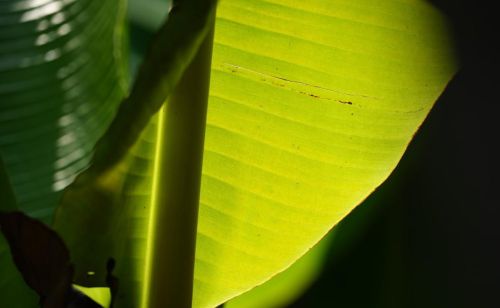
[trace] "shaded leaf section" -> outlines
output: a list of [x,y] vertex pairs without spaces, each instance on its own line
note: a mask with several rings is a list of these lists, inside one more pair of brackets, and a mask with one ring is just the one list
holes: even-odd
[[[83,286],[102,286],[106,273],[105,263],[110,258],[116,259],[118,268],[122,266],[121,262],[126,239],[129,235],[129,213],[132,209],[128,208],[124,196],[128,179],[126,174],[132,168],[133,158],[128,155],[151,119],[169,96],[197,51],[209,28],[210,17],[215,9],[217,1],[178,1],[166,21],[158,32],[140,69],[129,96],[123,100],[111,125],[96,145],[94,159],[90,167],[79,175],[72,184],[65,189],[59,206],[55,212],[53,226],[63,237],[72,253],[72,261],[75,265],[75,281]],[[88,275],[89,271],[95,274]]]
[[47,227],[42,223],[25,215],[20,212],[14,212],[8,213],[0,212],[0,226],[3,233],[9,244],[14,261],[18,269],[21,273],[25,281],[40,297],[40,303],[42,307],[64,307],[69,301],[73,271],[73,267],[70,263],[69,252],[61,238],[52,230]]
[[[53,210],[61,196],[60,192],[73,180],[76,174],[87,166],[95,143],[108,125],[127,89],[126,55],[125,26],[125,1],[105,0],[101,1],[83,0],[50,0],[36,1],[14,0],[0,3],[0,152],[10,176],[18,207],[6,207],[11,201],[6,202],[7,195],[2,184],[0,210],[22,210],[32,216],[47,222],[53,214]],[[6,239],[0,233],[0,307],[36,307],[36,294],[25,285],[12,260]]]
[[[218,0],[176,0],[173,5],[166,21],[157,32],[149,48],[144,61],[139,68],[138,75],[129,95],[121,104],[117,114],[106,132],[97,144],[95,155],[92,162],[91,171],[98,173],[110,169],[122,159],[130,148],[134,145],[151,118],[160,108],[173,91],[186,69],[193,59],[209,29],[209,24]],[[167,3],[164,10],[168,9]]]
[[[10,252],[9,245],[2,232],[0,232],[0,288],[2,292],[0,299],[0,306],[11,307],[19,306],[24,307],[35,307],[37,303],[37,299],[36,295],[25,283],[14,263]],[[17,210],[17,206],[13,191],[12,190],[8,176],[5,171],[1,155],[0,157],[0,214],[9,211]],[[2,228],[0,224],[0,231],[2,231]]]
[[8,211],[17,209],[17,206],[14,194],[7,174],[3,162],[1,155],[0,158],[0,211]]
[[[61,238],[52,230],[39,221],[31,218],[20,212],[0,212],[0,229],[7,240],[15,265],[22,275],[26,284],[34,290],[39,296],[40,307],[47,308],[63,308],[67,307],[84,308],[96,308],[103,307],[82,292],[82,290],[90,293],[98,291],[90,289],[85,290],[72,287],[72,281],[74,269],[70,261],[69,252]],[[108,274],[111,278],[112,266]]]

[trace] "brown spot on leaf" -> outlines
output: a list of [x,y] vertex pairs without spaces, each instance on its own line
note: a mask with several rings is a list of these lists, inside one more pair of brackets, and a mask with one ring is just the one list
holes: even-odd
[[343,104],[351,105],[354,104],[350,101],[345,101],[339,100],[337,101]]

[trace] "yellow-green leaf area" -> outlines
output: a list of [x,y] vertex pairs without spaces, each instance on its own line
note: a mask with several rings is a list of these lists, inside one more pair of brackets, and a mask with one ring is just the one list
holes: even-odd
[[266,307],[285,307],[301,296],[306,289],[309,288],[322,270],[322,264],[326,257],[326,252],[335,236],[336,231],[332,230],[329,234],[304,255],[288,268],[284,271],[276,275],[266,282],[239,296],[225,303],[224,308],[243,308]]
[[424,1],[319,0],[305,1],[279,0],[227,0],[220,3],[216,27],[212,75],[206,135],[196,257],[194,307],[213,307],[265,281],[285,269],[308,250],[331,228],[387,178],[398,162],[411,139],[456,69],[446,23],[438,11]]
[[108,308],[110,307],[111,297],[110,289],[108,288],[89,288],[73,284],[73,288],[81,292],[104,308]]

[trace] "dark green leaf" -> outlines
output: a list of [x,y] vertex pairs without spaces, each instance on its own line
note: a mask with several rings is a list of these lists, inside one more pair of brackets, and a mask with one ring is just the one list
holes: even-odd
[[0,211],[6,211],[13,210],[17,209],[17,205],[15,199],[14,193],[13,193],[9,179],[4,168],[3,160],[0,155]]
[[63,307],[69,300],[69,291],[71,288],[71,282],[73,274],[73,267],[70,263],[69,252],[61,238],[52,230],[40,222],[27,216],[20,212],[0,212],[0,226],[3,233],[9,244],[14,261],[18,269],[21,273],[25,281],[40,297],[40,302],[43,307]]

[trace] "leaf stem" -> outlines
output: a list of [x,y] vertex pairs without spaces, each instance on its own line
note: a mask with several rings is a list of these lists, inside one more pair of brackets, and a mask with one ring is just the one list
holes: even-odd
[[212,16],[211,29],[193,60],[189,65],[168,102],[160,113],[162,127],[160,146],[160,160],[157,165],[158,184],[153,194],[156,202],[151,211],[150,225],[152,224],[149,252],[147,256],[146,287],[143,302],[143,308],[174,307],[178,308],[191,307],[192,299],[197,222],[206,118],[210,73],[214,16]]

